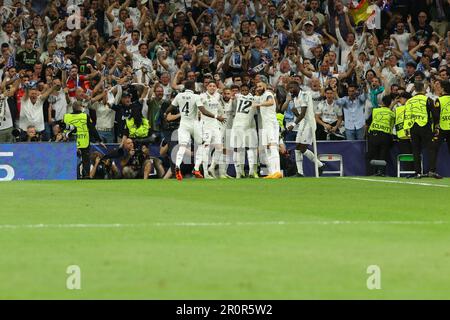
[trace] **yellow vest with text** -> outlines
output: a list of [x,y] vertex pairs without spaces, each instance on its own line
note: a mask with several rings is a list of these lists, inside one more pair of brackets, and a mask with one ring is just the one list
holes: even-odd
[[384,132],[388,134],[392,134],[393,128],[395,121],[395,115],[393,111],[392,112],[389,108],[383,107],[379,107],[381,108],[377,108],[373,109],[372,114],[372,122],[369,128],[369,132],[375,131],[379,131]]
[[446,95],[444,96],[443,96],[438,99],[438,103],[440,108],[440,128],[443,130],[450,130],[450,95]]
[[88,125],[87,120],[88,122],[88,115],[84,113],[72,114],[65,114],[63,120],[66,125],[73,125],[77,130],[76,134],[77,140],[76,139],[77,144],[77,148],[87,148],[90,142]]
[[419,94],[409,99],[406,103],[406,109],[405,116],[408,120],[404,124],[404,129],[409,129],[413,127],[414,123],[417,123],[421,127],[425,126],[428,122],[428,118],[427,103],[428,98],[424,94]]
[[404,127],[406,120],[407,122],[406,115],[406,106],[399,106],[396,108],[395,115],[395,125],[397,136],[400,139],[408,139],[405,128]]
[[129,131],[129,137],[132,138],[144,138],[148,136],[148,134],[150,127],[148,119],[144,118],[142,119],[142,123],[140,127],[136,127],[135,123],[133,118],[131,118],[126,120],[126,125]]

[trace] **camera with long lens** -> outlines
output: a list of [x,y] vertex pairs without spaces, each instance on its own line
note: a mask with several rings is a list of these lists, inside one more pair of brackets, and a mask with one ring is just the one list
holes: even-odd
[[67,124],[63,121],[58,121],[54,123],[57,124],[58,124],[62,132],[64,139],[64,140],[71,141],[75,141],[76,139],[77,128],[75,126],[71,125],[65,125]]
[[12,134],[16,142],[40,142],[41,140],[41,138],[40,133],[36,133],[36,136],[30,138],[30,140],[28,140],[28,137],[27,132],[19,128],[15,128],[14,130],[13,128]]

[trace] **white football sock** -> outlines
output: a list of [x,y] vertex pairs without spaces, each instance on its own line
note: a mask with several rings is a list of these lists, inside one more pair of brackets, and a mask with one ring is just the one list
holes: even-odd
[[323,165],[323,163],[319,161],[314,153],[308,149],[303,153],[310,161],[315,162],[317,163],[318,167],[322,167]]
[[184,145],[180,145],[178,151],[177,150],[176,161],[176,167],[180,167],[181,164],[183,160],[186,149],[186,146]]
[[298,173],[303,175],[304,174],[303,169],[303,155],[300,150],[295,150],[295,158],[296,162],[297,170]]
[[226,175],[227,173],[226,155],[222,153],[221,154],[219,164],[219,175],[222,176]]
[[234,161],[235,163],[236,177],[240,176],[243,174],[245,161],[245,150],[240,148],[235,152],[235,157]]
[[257,153],[255,148],[251,148],[247,150],[247,154],[249,165],[249,175],[253,175],[255,172],[257,168],[256,160],[257,158]]
[[197,149],[195,152],[195,164],[194,169],[195,171],[199,171],[200,170],[200,166],[202,162],[203,152],[203,146],[198,144]]
[[208,175],[208,171],[207,173],[209,163],[210,149],[209,145],[203,145],[202,157],[202,161],[203,167],[204,175]]
[[270,146],[270,160],[269,160],[271,163],[273,171],[272,173],[279,172],[280,172],[280,160],[279,151],[277,146]]

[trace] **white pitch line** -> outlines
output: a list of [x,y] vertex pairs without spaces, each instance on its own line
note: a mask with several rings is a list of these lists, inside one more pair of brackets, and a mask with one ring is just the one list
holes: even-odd
[[418,185],[423,186],[442,187],[446,188],[450,187],[449,185],[437,184],[430,183],[416,182],[399,181],[395,180],[374,179],[367,178],[347,177],[341,177],[341,179],[357,180],[362,181],[378,182],[387,183],[401,184]]
[[439,225],[448,224],[450,221],[434,221],[430,220],[412,221],[396,221],[392,220],[382,221],[365,221],[326,220],[322,221],[274,221],[222,222],[182,222],[166,223],[162,222],[147,224],[122,224],[118,223],[112,224],[28,224],[18,225],[6,224],[0,225],[0,229],[31,229],[70,228],[77,229],[100,228],[140,228],[163,227],[206,227],[251,226],[278,225]]

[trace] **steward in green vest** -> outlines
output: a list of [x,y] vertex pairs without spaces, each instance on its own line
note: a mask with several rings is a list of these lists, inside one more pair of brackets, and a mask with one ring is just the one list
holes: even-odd
[[392,145],[392,135],[395,122],[395,114],[391,109],[392,100],[391,96],[384,96],[382,100],[383,105],[378,108],[372,109],[372,114],[368,121],[370,124],[368,132],[367,173],[370,175],[385,176],[385,168],[378,168],[376,172],[374,172],[374,168],[369,164],[373,160],[382,160],[387,161],[391,145]]
[[138,105],[132,108],[130,117],[126,121],[125,125],[124,136],[133,139],[143,139],[149,137],[150,124],[148,119],[144,118],[142,114],[142,110]]
[[63,120],[67,128],[71,126],[77,129],[74,133],[76,137],[77,148],[81,154],[82,162],[83,165],[82,170],[82,178],[86,178],[89,177],[90,165],[90,141],[102,142],[102,141],[98,133],[87,114],[83,113],[83,107],[81,102],[77,101],[72,104],[73,112],[69,114],[65,114]]
[[425,87],[423,82],[416,81],[414,85],[417,94],[408,100],[405,105],[406,109],[405,113],[407,120],[404,124],[404,128],[409,131],[411,139],[412,151],[414,158],[414,167],[415,175],[414,177],[419,179],[425,175],[422,175],[421,158],[422,149],[426,148],[429,153],[430,159],[430,168],[429,172],[426,176],[438,177],[436,173],[436,156],[434,151],[433,153],[432,141],[433,137],[432,130],[433,124],[439,124],[439,117],[432,99],[428,98],[425,94]]
[[[432,142],[433,153],[433,157],[437,160],[437,156],[439,152],[440,146],[444,140],[446,142],[450,153],[450,83],[447,79],[447,81],[441,81],[435,85],[435,88],[440,97],[435,101],[435,110],[438,115],[439,122],[435,123],[434,130],[434,136]],[[438,178],[440,177],[436,172],[434,178]]]
[[[403,92],[405,93],[400,94],[399,99],[400,106],[395,109],[396,120],[395,121],[395,126],[398,143],[399,154],[412,154],[412,149],[411,142],[408,129],[405,129],[405,124],[408,120],[408,116],[406,114],[406,104],[407,100],[411,98],[411,94],[407,92]],[[411,162],[407,162],[403,164],[404,170],[410,171],[414,171],[414,164]]]

